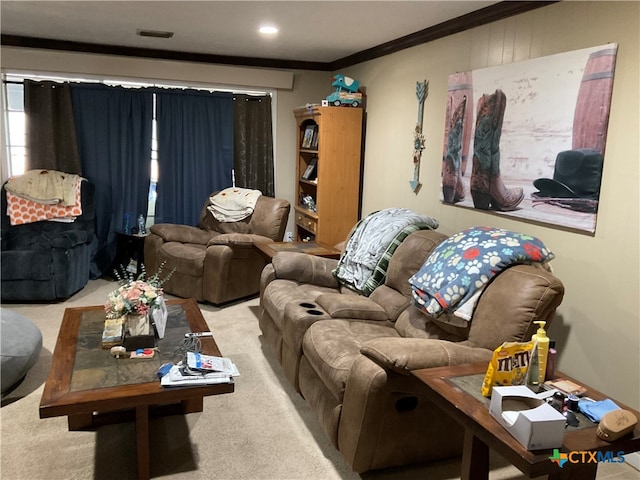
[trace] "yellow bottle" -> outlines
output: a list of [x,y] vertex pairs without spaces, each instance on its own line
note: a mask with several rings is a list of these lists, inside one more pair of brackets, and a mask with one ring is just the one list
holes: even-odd
[[549,340],[544,329],[546,322],[544,321],[537,321],[533,322],[539,325],[537,332],[532,336],[532,340],[536,342],[537,347],[538,373],[538,384],[542,384],[545,379],[546,369],[549,347]]

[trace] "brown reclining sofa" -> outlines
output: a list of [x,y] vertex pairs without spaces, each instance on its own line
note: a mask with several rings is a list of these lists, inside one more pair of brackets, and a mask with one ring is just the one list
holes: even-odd
[[490,360],[493,350],[506,341],[528,341],[535,332],[537,320],[551,321],[565,293],[562,283],[548,271],[529,265],[515,265],[499,273],[482,293],[468,328],[455,327],[447,322],[448,312],[436,318],[428,316],[413,305],[408,279],[418,271],[432,250],[448,237],[432,230],[423,230],[410,234],[391,256],[385,282],[366,297],[340,285],[332,273],[338,261],[304,254],[283,252],[276,255],[262,272],[259,323],[264,341],[280,363],[288,380],[305,399],[316,414],[326,433],[354,471],[358,472],[452,457],[461,454],[463,436],[461,427],[426,398],[424,386],[410,374],[410,370]]

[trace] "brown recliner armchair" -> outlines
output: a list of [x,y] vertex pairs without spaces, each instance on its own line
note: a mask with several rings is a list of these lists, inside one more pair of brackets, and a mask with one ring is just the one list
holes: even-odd
[[202,209],[198,227],[172,224],[156,224],[151,227],[149,236],[145,239],[144,250],[145,267],[148,273],[155,273],[163,261],[165,273],[175,269],[173,275],[163,286],[165,292],[185,298],[194,298],[201,302],[209,302],[217,305],[259,293],[260,273],[268,261],[254,244],[282,241],[291,207],[288,201],[261,195],[251,216],[239,222],[218,222],[207,209],[208,198]]

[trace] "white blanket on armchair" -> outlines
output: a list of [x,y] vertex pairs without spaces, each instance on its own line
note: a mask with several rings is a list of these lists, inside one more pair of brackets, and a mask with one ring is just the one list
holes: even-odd
[[236,222],[245,219],[253,213],[257,200],[263,194],[258,190],[246,189],[234,187],[230,187],[208,198],[210,204],[207,208],[218,221],[223,222]]

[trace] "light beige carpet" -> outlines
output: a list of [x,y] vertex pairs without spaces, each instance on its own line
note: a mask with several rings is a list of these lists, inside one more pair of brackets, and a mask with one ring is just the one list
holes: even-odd
[[[459,478],[460,461],[452,460],[426,465],[392,469],[360,475],[353,473],[329,442],[306,403],[287,383],[278,364],[262,344],[257,320],[258,300],[254,299],[221,308],[201,304],[204,316],[223,354],[233,360],[240,370],[235,393],[205,398],[202,413],[151,420],[152,477],[172,479],[250,479],[359,480],[425,479],[442,480]],[[103,279],[89,282],[88,286],[69,300],[58,304],[20,305],[3,305],[33,320],[43,332],[43,350],[37,363],[20,386],[2,399],[0,450],[1,454],[0,475],[3,480],[134,479],[136,474],[135,433],[133,424],[119,424],[85,432],[68,432],[66,418],[38,419],[38,408],[64,309],[70,307],[104,304],[107,294],[118,285]],[[638,479],[638,472],[626,465],[603,465],[599,467],[598,479]],[[522,475],[498,456],[493,455],[491,479],[521,479]]]

